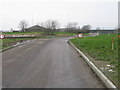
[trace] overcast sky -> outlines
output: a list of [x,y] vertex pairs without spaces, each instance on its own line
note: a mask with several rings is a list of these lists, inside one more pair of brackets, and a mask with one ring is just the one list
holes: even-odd
[[[116,28],[118,25],[118,1],[120,0],[1,0],[1,4],[0,7],[2,12],[0,12],[1,17],[0,18],[0,30],[4,30],[6,29],[8,30],[12,28],[14,29],[18,29],[19,22],[22,20],[27,20],[29,24],[29,26],[32,26],[32,20],[34,25],[45,21],[49,19],[51,19],[58,20],[60,24],[61,22],[61,27],[63,27],[69,22],[76,22],[81,26],[88,24],[92,26],[92,27],[111,28]],[[33,21],[32,19],[33,16]]]

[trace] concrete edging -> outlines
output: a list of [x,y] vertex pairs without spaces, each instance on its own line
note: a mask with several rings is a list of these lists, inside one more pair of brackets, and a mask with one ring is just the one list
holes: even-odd
[[78,48],[73,45],[73,42],[72,44],[69,40],[68,42],[69,44],[74,47],[77,52],[82,56],[87,63],[97,75],[103,83],[107,88],[115,88],[113,89],[117,90],[117,87],[104,75],[92,62],[81,52]]

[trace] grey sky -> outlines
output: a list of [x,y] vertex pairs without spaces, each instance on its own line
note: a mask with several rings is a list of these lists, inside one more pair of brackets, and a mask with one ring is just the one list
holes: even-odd
[[1,20],[0,31],[2,28],[2,30],[6,29],[8,30],[12,28],[14,29],[18,29],[18,25],[21,20],[23,20],[23,19],[28,21],[30,27],[32,24],[32,15],[33,17],[34,25],[38,23],[43,22],[49,19],[54,19],[59,21],[60,24],[61,22],[61,27],[63,27],[69,22],[76,22],[81,26],[85,25],[83,24],[88,24],[92,26],[92,27],[96,27],[109,28],[107,27],[116,28],[118,25],[118,0],[1,0],[1,4],[0,6],[2,10],[1,11],[3,12],[0,12],[1,16]]

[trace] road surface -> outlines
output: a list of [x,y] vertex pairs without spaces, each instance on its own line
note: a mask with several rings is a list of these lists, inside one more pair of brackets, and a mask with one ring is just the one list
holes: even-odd
[[3,78],[2,84],[3,88],[104,88],[104,87],[101,82],[98,79],[96,76],[88,66],[86,63],[77,53],[67,42],[68,38],[55,38],[57,39],[40,40],[36,40],[17,47],[13,48],[2,53],[2,80]]

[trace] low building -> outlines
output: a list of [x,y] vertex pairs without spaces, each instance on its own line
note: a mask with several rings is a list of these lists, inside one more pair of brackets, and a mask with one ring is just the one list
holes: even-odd
[[45,30],[47,28],[42,27],[38,25],[36,25],[25,29],[26,32],[40,32]]
[[90,33],[96,33],[103,34],[116,33],[119,31],[114,29],[112,30],[90,30]]
[[79,30],[78,33],[90,33],[90,30]]

